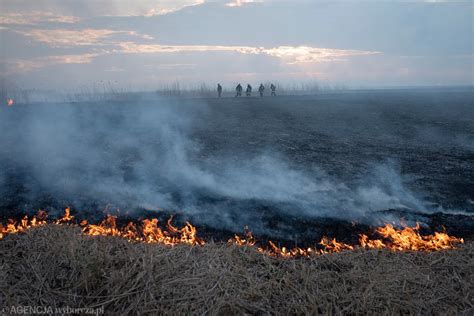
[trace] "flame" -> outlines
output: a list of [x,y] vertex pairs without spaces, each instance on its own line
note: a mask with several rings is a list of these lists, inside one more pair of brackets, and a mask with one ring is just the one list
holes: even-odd
[[[149,243],[159,243],[167,245],[187,244],[192,245],[204,245],[205,241],[197,237],[197,229],[187,221],[182,228],[178,228],[172,224],[172,218],[169,219],[166,225],[167,229],[163,229],[159,227],[157,218],[143,220],[139,227],[133,221],[122,227],[117,226],[117,216],[108,215],[105,219],[98,224],[89,224],[86,220],[82,220],[79,225],[82,229],[83,234],[90,236],[114,236],[124,238],[130,241]],[[47,224],[45,212],[41,211],[29,221],[27,215],[18,222],[10,219],[5,226],[0,223],[0,239],[3,239],[6,235],[11,234],[22,233],[34,227],[42,226]],[[52,223],[58,225],[73,225],[74,216],[72,216],[70,208],[66,208],[63,216]]]
[[[359,237],[359,245],[350,245],[342,242],[338,242],[335,238],[331,239],[323,237],[319,243],[319,247],[300,248],[296,247],[289,249],[277,246],[274,242],[268,241],[268,247],[257,247],[258,251],[269,256],[286,258],[291,257],[306,257],[317,254],[338,253],[344,251],[352,251],[359,248],[364,249],[388,249],[394,251],[437,251],[441,250],[454,249],[456,245],[464,243],[464,239],[450,236],[444,232],[436,232],[432,235],[422,236],[419,232],[420,227],[418,223],[415,227],[406,227],[402,229],[396,229],[393,225],[387,224],[385,226],[377,228],[375,232],[384,238],[380,239],[370,239],[368,235],[362,234]],[[240,246],[254,246],[256,242],[251,233],[245,228],[245,237],[236,236],[228,241],[229,244]]]
[[[268,256],[284,258],[307,257],[320,254],[337,253],[344,251],[352,251],[356,249],[387,249],[393,251],[436,251],[450,249],[454,249],[456,245],[464,243],[464,239],[451,236],[444,232],[436,232],[431,235],[421,235],[419,231],[420,227],[417,223],[416,227],[405,227],[399,230],[389,223],[384,226],[377,228],[374,233],[381,237],[377,239],[372,239],[366,234],[359,235],[359,245],[350,245],[324,236],[316,247],[303,248],[295,247],[290,249],[278,246],[275,242],[271,241],[265,246],[257,246],[257,242],[250,230],[245,226],[243,237],[236,235],[227,241],[229,245],[253,247],[259,252]],[[123,238],[131,242],[138,242],[154,244],[162,244],[170,246],[181,244],[196,246],[203,246],[206,242],[197,236],[197,228],[187,221],[181,229],[173,225],[171,216],[165,225],[160,225],[158,219],[144,219],[139,225],[132,222],[122,226],[117,225],[117,216],[109,215],[98,224],[91,224],[84,220],[79,223],[83,234],[89,236],[110,236]],[[39,211],[37,215],[30,218],[26,215],[19,222],[9,219],[5,225],[0,223],[0,240],[9,234],[23,233],[30,229],[48,224],[77,226],[74,221],[70,208],[66,208],[63,216],[55,221],[47,222],[47,212]]]
[[71,212],[69,207],[65,209],[65,214],[59,219],[54,222],[57,224],[68,223],[73,221],[74,217],[75,216],[71,216]]
[[238,235],[234,235],[234,237],[228,240],[228,244],[234,244],[238,246],[248,246],[253,247],[256,243],[255,238],[254,238],[252,233],[249,229],[247,225],[244,228],[244,235],[245,237],[243,238]]
[[9,219],[7,225],[0,224],[0,240],[3,239],[6,235],[11,234],[22,233],[32,228],[47,225],[46,216],[46,212],[40,210],[37,215],[29,219],[28,216],[24,216],[19,222],[14,221],[13,219]]
[[432,235],[422,236],[419,232],[420,227],[418,223],[415,227],[406,227],[402,229],[396,229],[390,224],[386,224],[385,226],[377,228],[376,232],[384,238],[381,239],[370,240],[367,235],[361,233],[359,240],[360,246],[366,248],[379,249],[386,248],[397,251],[408,251],[406,250],[417,251],[421,250],[428,251],[434,251],[453,248],[456,243],[464,243],[463,239],[450,236],[443,232],[436,232]]
[[273,242],[268,240],[269,248],[266,249],[262,248],[258,248],[258,251],[264,254],[275,257],[282,257],[286,258],[293,257],[301,257],[301,256],[305,257],[309,256],[314,253],[317,253],[317,250],[312,248],[303,249],[298,247],[295,247],[291,249],[287,249],[286,247],[279,247]]
[[324,253],[331,253],[340,252],[346,250],[352,250],[355,248],[352,246],[344,243],[338,242],[335,238],[331,239],[331,240],[326,237],[323,237],[320,242],[319,244],[325,248],[322,250],[320,250]]
[[6,102],[7,106],[9,107],[13,106],[14,102],[13,99],[9,98],[8,98]]
[[159,227],[159,223],[157,218],[143,220],[141,226],[138,226],[132,222],[130,222],[122,228],[117,227],[117,216],[108,215],[99,225],[87,224],[83,225],[82,231],[85,235],[94,236],[112,236],[121,237],[131,241],[149,243],[158,243],[168,245],[186,244],[193,245],[202,245],[206,244],[203,240],[197,237],[197,230],[194,226],[187,222],[182,228],[178,228],[172,225],[172,218],[169,219],[167,223],[167,229],[165,230]]
[[[304,248],[296,247],[289,249],[285,247],[280,247],[276,245],[273,241],[268,241],[268,247],[258,247],[257,250],[262,253],[274,257],[281,257],[285,258],[296,257],[308,257],[312,255],[320,254],[337,253],[346,250],[354,250],[353,246],[340,242],[335,239],[328,239],[327,237],[323,237],[319,243],[322,248],[312,247]],[[233,238],[234,244],[239,245],[237,236]]]

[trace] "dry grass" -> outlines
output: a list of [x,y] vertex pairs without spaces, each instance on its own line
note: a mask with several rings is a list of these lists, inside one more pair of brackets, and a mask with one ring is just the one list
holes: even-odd
[[469,242],[457,250],[433,253],[394,253],[387,251],[362,251],[320,256],[309,259],[287,260],[267,257],[249,248],[230,247],[224,244],[209,244],[203,247],[178,246],[173,248],[158,245],[132,244],[122,239],[82,237],[77,228],[49,225],[21,235],[11,235],[0,242],[0,305],[7,306],[19,305],[65,307],[104,307],[107,314],[155,315],[160,314],[315,314],[431,314],[473,315],[474,310],[474,243]]

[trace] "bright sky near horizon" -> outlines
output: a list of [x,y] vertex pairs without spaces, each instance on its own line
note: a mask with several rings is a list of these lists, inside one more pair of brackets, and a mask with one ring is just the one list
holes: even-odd
[[204,82],[213,85],[217,82],[228,84],[267,81],[286,83],[313,81],[329,84],[342,84],[354,87],[377,86],[444,85],[474,85],[473,1],[442,1],[364,0],[360,1],[218,0],[0,0],[0,67],[2,83],[9,82],[24,88],[53,89],[74,88],[99,82],[110,82],[117,85],[148,89],[175,82],[185,85],[195,85]]

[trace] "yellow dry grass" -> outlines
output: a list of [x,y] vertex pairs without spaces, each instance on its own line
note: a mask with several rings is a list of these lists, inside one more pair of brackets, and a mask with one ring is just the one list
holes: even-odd
[[276,259],[261,254],[252,248],[229,246],[223,243],[211,243],[201,247],[181,245],[174,247],[131,243],[119,238],[82,236],[78,228],[49,225],[17,235],[11,235],[0,241],[0,304],[4,307],[18,306],[85,307],[103,307],[107,315],[147,315],[168,314],[177,315],[200,314],[220,315],[243,314],[381,314],[470,315],[474,314],[474,242],[467,242],[455,250],[430,253],[405,253],[376,250],[370,251],[362,250],[317,256],[306,259]]

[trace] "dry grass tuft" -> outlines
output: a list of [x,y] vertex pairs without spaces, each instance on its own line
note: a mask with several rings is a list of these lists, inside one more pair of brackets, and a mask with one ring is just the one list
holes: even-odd
[[134,244],[118,238],[90,237],[82,236],[77,228],[48,225],[20,235],[11,235],[0,242],[0,305],[5,306],[99,307],[103,306],[107,314],[155,315],[160,314],[286,314],[470,314],[474,313],[474,243],[469,242],[452,251],[429,253],[394,253],[387,251],[356,251],[296,260],[276,259],[265,256],[252,249],[221,244],[208,244],[203,247],[178,246],[171,248],[158,245]]

